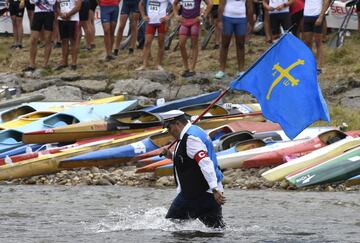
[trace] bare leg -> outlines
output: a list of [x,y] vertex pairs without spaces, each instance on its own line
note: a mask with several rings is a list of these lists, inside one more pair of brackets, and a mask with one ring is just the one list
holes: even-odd
[[238,66],[238,71],[242,71],[244,70],[245,52],[245,36],[237,36],[235,37],[236,41],[236,50]]
[[30,29],[31,29],[32,20],[34,15],[34,11],[28,11],[27,9],[28,19],[29,19]]
[[90,44],[90,46],[95,43],[95,29],[94,16],[94,12],[91,10],[89,10],[89,15],[88,24],[90,32],[89,40]]
[[180,49],[183,62],[183,63],[185,70],[189,70],[188,57],[186,47],[187,36],[185,35],[180,35],[179,38],[179,45]]
[[15,15],[11,16],[11,17],[13,32],[14,43],[16,46],[18,39],[18,30],[17,23],[16,19],[17,19],[16,15]]
[[316,33],[315,32],[314,36],[316,48],[316,57],[318,69],[322,67],[323,59],[323,47],[322,49],[323,44],[322,42],[323,38],[323,34],[321,32],[320,34]]
[[16,17],[17,33],[17,43],[18,45],[22,45],[23,31],[23,27],[22,23],[23,19],[22,17]]
[[35,63],[37,51],[37,43],[39,39],[40,35],[40,32],[38,31],[33,31],[31,32],[30,47],[30,67],[35,68]]
[[145,42],[143,52],[143,59],[144,57],[143,63],[143,67],[146,68],[147,68],[148,64],[148,62],[151,46],[153,38],[153,35],[149,34],[146,34],[145,37]]
[[192,64],[190,70],[191,71],[195,71],[196,64],[197,62],[199,48],[198,50],[198,38],[200,37],[196,36],[191,36],[192,50]]
[[44,55],[44,66],[45,68],[48,67],[48,64],[52,48],[52,33],[53,32],[44,30],[44,38],[45,42]]
[[121,41],[122,41],[123,32],[128,18],[128,15],[126,15],[122,14],[121,16],[120,14],[120,22],[119,29],[118,29],[115,41],[115,49],[119,49]]
[[271,30],[270,25],[270,17],[268,11],[264,9],[264,28],[266,40],[267,42],[271,42],[272,40]]
[[165,34],[158,34],[158,53],[157,60],[156,64],[158,69],[162,69],[161,67],[163,59],[164,53],[164,48],[165,48],[164,46]]
[[[84,30],[85,36],[86,47],[89,48],[91,48],[91,32],[89,24],[88,26],[88,21],[80,21],[80,25],[83,30]],[[80,34],[81,36],[81,31]]]
[[117,22],[111,22],[110,25],[110,49],[111,47],[110,51],[110,53],[112,49],[114,44],[114,36],[116,28]]
[[61,65],[67,66],[68,65],[68,61],[69,47],[69,39],[62,39],[62,61]]
[[107,22],[102,24],[104,33],[104,43],[107,57],[109,55],[111,55],[112,47],[111,38],[110,23]]
[[138,32],[137,26],[139,21],[140,15],[139,13],[133,13],[130,20],[131,29],[131,33],[130,48],[135,49],[136,45],[137,38]]
[[71,47],[71,51],[72,65],[76,65],[77,63],[78,52],[79,48],[80,38],[80,32],[81,30],[79,25],[77,25],[75,31],[74,36],[70,41]]
[[313,35],[313,33],[311,32],[304,32],[303,35],[303,40],[306,45],[311,49],[312,49]]
[[219,58],[220,64],[220,71],[225,71],[227,59],[229,47],[231,40],[231,36],[222,35],[222,39],[220,53],[220,60]]

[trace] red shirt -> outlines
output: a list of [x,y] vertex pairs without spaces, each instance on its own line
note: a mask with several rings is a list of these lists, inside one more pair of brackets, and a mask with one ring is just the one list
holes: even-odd
[[121,0],[99,0],[99,6],[118,6]]
[[292,6],[290,6],[290,14],[292,15],[304,9],[304,4],[305,0],[295,0]]

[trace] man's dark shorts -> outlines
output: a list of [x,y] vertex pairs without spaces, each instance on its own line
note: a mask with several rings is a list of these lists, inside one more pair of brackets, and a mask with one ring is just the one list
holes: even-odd
[[31,27],[32,32],[33,31],[41,31],[43,27],[45,31],[53,31],[54,16],[54,12],[35,12],[34,15]]
[[84,0],[86,1],[82,1],[81,7],[79,13],[79,17],[80,21],[88,21],[89,15],[89,9],[90,5],[88,0]]
[[139,2],[139,0],[123,0],[123,3],[121,11],[121,15],[129,15],[131,13],[140,13],[138,6]]
[[322,33],[324,21],[323,22],[320,26],[315,26],[315,23],[319,16],[304,16],[303,28],[303,32],[311,32],[320,34]]

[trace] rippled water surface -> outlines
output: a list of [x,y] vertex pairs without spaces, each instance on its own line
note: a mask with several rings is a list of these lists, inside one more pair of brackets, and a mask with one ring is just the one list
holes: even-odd
[[226,190],[226,194],[228,201],[223,210],[224,218],[227,224],[227,229],[221,232],[206,228],[198,220],[179,223],[175,223],[164,219],[168,207],[175,195],[174,189],[158,189],[119,187],[115,186],[103,187],[25,186],[0,186],[0,242],[158,242],[306,242],[359,242],[360,236],[360,192],[296,192],[252,191]]

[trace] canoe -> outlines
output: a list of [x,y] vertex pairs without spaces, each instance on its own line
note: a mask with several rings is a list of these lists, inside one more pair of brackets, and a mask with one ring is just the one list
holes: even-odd
[[172,110],[178,109],[184,107],[189,106],[193,104],[197,104],[206,103],[211,101],[217,98],[221,93],[221,91],[217,91],[213,92],[199,95],[198,96],[188,97],[171,101],[165,102],[162,104],[154,106],[147,107],[143,109],[145,111],[155,113],[166,112]]
[[289,182],[299,188],[307,186],[344,181],[357,175],[360,173],[360,145],[336,157],[314,166],[289,174],[286,178]]
[[[84,105],[73,107],[63,112],[54,114],[46,118],[40,119],[24,126],[16,129],[17,130],[8,129],[0,132],[0,151],[3,150],[10,149],[17,146],[23,145],[21,135],[26,131],[34,131],[49,128],[57,127],[80,122],[102,119],[114,113],[115,112],[119,112],[128,109],[133,108],[138,102],[134,100],[132,101],[128,101],[118,102],[106,104],[99,104],[87,106]],[[15,132],[18,136],[13,136]]]
[[352,186],[356,185],[360,185],[360,174],[358,175],[353,177],[349,179],[345,182],[345,185],[349,187]]
[[54,154],[42,154],[35,158],[22,161],[17,163],[7,164],[0,167],[0,180],[9,180],[17,178],[22,178],[31,176],[55,173],[63,169],[59,167],[59,162],[64,159],[82,154],[91,151],[95,151],[106,148],[111,147],[118,146],[138,141],[145,138],[152,134],[160,132],[158,130],[154,130],[154,131],[138,134],[133,135],[129,133],[126,137],[118,139],[111,139],[103,140],[96,142],[86,144],[82,146],[77,146],[73,148],[66,149]]
[[[218,155],[216,156],[227,154],[243,151],[259,147],[265,146],[265,143],[261,140],[255,139],[251,139],[253,140],[249,140],[240,142],[231,148],[227,149],[227,150],[216,153]],[[149,164],[137,169],[135,173],[153,172],[154,171],[159,167],[165,165],[172,164],[172,160],[168,159],[163,159],[150,164]],[[143,161],[142,161],[142,163],[147,163]]]
[[276,181],[281,180],[291,173],[296,172],[294,171],[300,170],[309,166],[323,162],[341,154],[348,150],[360,145],[360,138],[355,138],[348,137],[336,142],[314,151],[308,154],[290,161],[284,164],[278,166],[263,173],[262,176],[267,180],[272,181]]
[[106,120],[102,120],[87,122],[83,122],[66,126],[26,133],[23,136],[23,143],[43,143],[66,142],[73,142],[82,139],[125,133],[144,132],[147,128],[162,127],[162,119],[158,114],[141,111],[131,111],[129,112],[123,112],[111,115]]
[[295,158],[300,157],[313,151],[328,145],[336,141],[343,139],[348,135],[338,130],[331,130],[320,134],[316,137],[312,139],[308,140],[296,145],[261,154],[252,158],[245,160],[243,164],[244,168],[255,168],[271,166],[278,165],[286,162],[288,156],[295,157]]
[[[155,150],[161,152],[163,147],[170,143],[173,139],[171,135],[166,132],[161,134],[155,135],[150,138],[146,139],[135,144],[114,148],[98,151],[68,159],[60,163],[60,166],[67,169],[72,168],[98,166],[111,165],[128,162],[135,158],[148,152]],[[197,124],[204,129],[208,129],[223,125],[230,121],[234,121],[244,119],[259,119],[258,115],[239,115],[235,117],[223,119],[221,118],[208,119],[203,121],[201,121]],[[143,158],[140,157],[136,160],[143,159]]]

